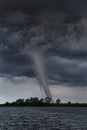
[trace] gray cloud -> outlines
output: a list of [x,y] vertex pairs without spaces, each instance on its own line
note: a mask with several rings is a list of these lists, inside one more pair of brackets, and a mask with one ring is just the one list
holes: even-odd
[[79,86],[77,87],[83,86],[87,86],[87,63],[85,60],[84,62],[79,60],[72,60],[68,59],[60,58],[56,56],[49,58],[48,59],[46,63],[46,66],[48,63],[47,73],[48,71],[48,76],[52,81],[54,80],[54,82],[52,82],[52,84],[54,83],[66,85],[67,86]]
[[37,0],[30,0],[32,1],[26,0],[22,0],[24,1],[18,0],[13,1],[11,0],[4,0],[0,2],[0,56],[0,74],[4,76],[9,75],[18,76],[22,76],[35,77],[35,75],[32,63],[29,56],[28,58],[23,52],[23,50],[27,48],[31,48],[38,49],[39,52],[43,55],[44,55],[44,59],[46,64],[47,73],[50,83],[56,84],[62,84],[62,83],[69,86],[86,86],[87,84],[86,78],[87,76],[86,60],[87,60],[87,25],[87,11],[86,7],[87,5],[87,1],[85,0],[75,0],[77,1],[69,0],[50,0],[41,0],[43,1]]

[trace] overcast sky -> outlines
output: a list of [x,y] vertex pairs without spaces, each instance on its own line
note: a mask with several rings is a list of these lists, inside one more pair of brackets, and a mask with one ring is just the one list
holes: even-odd
[[30,57],[25,54],[24,51],[29,51],[32,49],[38,50],[39,54],[43,55],[46,74],[51,91],[54,99],[61,98],[63,102],[69,101],[76,102],[87,102],[87,62],[87,0],[0,0],[0,102],[2,103],[6,101],[12,101],[18,98],[27,98],[36,96],[39,97],[43,97],[45,94],[41,93],[34,69],[34,66],[32,62]]

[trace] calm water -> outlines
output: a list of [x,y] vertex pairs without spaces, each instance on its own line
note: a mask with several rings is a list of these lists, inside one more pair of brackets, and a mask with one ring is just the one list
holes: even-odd
[[33,107],[29,107],[11,108],[13,107],[9,108],[5,107],[6,108],[0,108],[0,130],[87,130],[87,108],[55,108],[57,107],[51,108],[44,108],[37,107],[39,108]]

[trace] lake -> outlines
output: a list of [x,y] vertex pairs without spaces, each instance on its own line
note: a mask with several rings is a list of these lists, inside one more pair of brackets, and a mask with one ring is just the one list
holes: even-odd
[[87,130],[87,108],[65,107],[58,107],[60,108],[54,107],[1,107],[0,110],[0,130]]

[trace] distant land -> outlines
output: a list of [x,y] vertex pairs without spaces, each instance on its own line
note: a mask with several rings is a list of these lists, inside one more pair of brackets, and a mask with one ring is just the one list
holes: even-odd
[[53,106],[60,107],[87,107],[87,103],[72,103],[69,101],[66,103],[62,103],[60,99],[57,99],[56,102],[52,102],[50,98],[48,97],[47,96],[44,100],[43,98],[40,99],[36,97],[33,98],[32,96],[30,99],[17,99],[16,101],[12,102],[8,103],[10,102],[3,103],[5,104],[0,104],[0,107],[55,107]]

